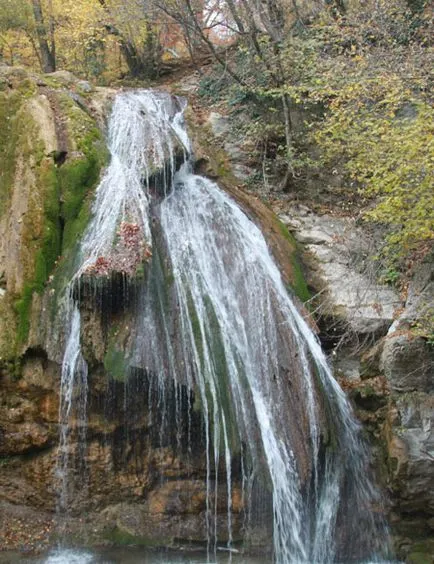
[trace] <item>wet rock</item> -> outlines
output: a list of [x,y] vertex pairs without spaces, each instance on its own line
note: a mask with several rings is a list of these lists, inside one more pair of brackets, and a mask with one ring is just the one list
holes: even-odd
[[[110,506],[103,510],[97,520],[97,526],[105,530],[104,536],[116,543],[168,547],[191,542],[204,543],[207,536],[207,522],[203,511],[195,514],[187,512],[175,513],[148,513],[146,506],[134,505],[124,503]],[[219,542],[227,542],[229,533],[228,532],[227,514],[218,514],[216,523]],[[243,521],[240,516],[234,515],[232,522],[232,534],[235,541],[241,538],[241,529]],[[214,522],[208,525],[214,531]]]
[[12,423],[8,425],[2,425],[0,429],[0,456],[6,456],[15,455],[46,448],[50,443],[51,436],[49,430],[46,426],[35,423],[20,423],[16,424]]
[[417,394],[409,394],[396,399],[396,410],[390,425],[391,433],[389,440],[389,457],[392,470],[392,481],[400,511],[407,513],[434,515],[434,399],[433,395]]
[[144,262],[148,262],[152,256],[152,252],[149,244],[143,234],[141,227],[137,224],[123,221],[120,225],[117,233],[115,241],[109,255],[98,257],[95,262],[87,266],[82,276],[96,278],[108,278],[117,273],[124,276],[129,277],[138,275],[138,271]]
[[[207,499],[206,483],[202,480],[191,480],[185,480],[169,481],[154,489],[150,494],[146,503],[146,509],[151,514],[198,514],[206,510],[207,503]],[[223,485],[219,485],[217,505],[218,511],[224,513],[227,509],[227,488]],[[236,513],[240,512],[242,508],[240,490],[235,487],[231,493],[234,503],[231,510]],[[210,503],[214,503],[215,498],[213,491],[215,486],[211,482],[210,486],[211,494],[209,500]]]
[[7,374],[3,376],[0,391],[0,455],[8,457],[26,453],[34,453],[46,449],[57,441],[58,398],[54,390],[54,381],[53,374],[49,369],[46,373],[39,358],[29,358],[24,360],[19,377]]
[[434,349],[428,345],[423,338],[417,337],[408,332],[402,334],[398,331],[389,334],[385,340],[381,357],[380,366],[388,379],[393,390],[404,392],[418,391],[429,392],[434,389]]

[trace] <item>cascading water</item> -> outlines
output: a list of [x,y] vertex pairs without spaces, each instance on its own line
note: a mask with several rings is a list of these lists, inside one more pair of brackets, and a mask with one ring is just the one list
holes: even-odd
[[[209,554],[215,551],[220,534],[217,501],[222,487],[226,500],[225,536],[229,550],[232,545],[232,493],[235,481],[241,485],[245,518],[243,535],[247,543],[258,520],[270,519],[272,527],[274,560],[279,563],[377,559],[387,550],[387,535],[382,518],[372,510],[380,501],[368,477],[368,456],[348,402],[330,372],[318,341],[293,303],[259,229],[215,183],[192,173],[189,140],[183,124],[184,102],[167,94],[150,91],[137,91],[117,95],[109,124],[111,163],[97,190],[91,221],[80,246],[77,264],[66,295],[69,336],[63,361],[60,416],[61,430],[58,471],[61,482],[61,508],[66,510],[71,496],[69,479],[72,456],[85,458],[86,399],[88,391],[87,367],[80,346],[80,311],[83,295],[103,293],[103,288],[121,278],[123,287],[133,284],[135,297],[125,373],[141,370],[149,387],[158,397],[162,438],[170,422],[165,416],[171,389],[175,398],[175,432],[178,442],[194,442],[191,405],[200,411],[206,470],[206,529]],[[75,428],[82,454],[73,451],[71,437]]]

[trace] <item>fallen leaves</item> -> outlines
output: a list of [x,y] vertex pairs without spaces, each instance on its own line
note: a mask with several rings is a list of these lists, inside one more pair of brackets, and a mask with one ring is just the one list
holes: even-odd
[[95,262],[87,267],[85,271],[86,275],[101,277],[107,277],[114,273],[120,273],[129,276],[134,276],[142,264],[149,261],[152,257],[152,251],[150,246],[144,238],[141,227],[137,223],[122,222],[117,233],[117,238],[112,250],[108,256],[101,256],[97,258]]

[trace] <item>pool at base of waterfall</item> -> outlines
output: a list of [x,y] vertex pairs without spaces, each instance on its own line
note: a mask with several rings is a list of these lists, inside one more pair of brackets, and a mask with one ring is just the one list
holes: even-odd
[[[230,551],[224,547],[217,548],[217,554],[207,557],[206,552],[200,551],[167,549],[153,550],[141,547],[112,547],[110,548],[91,549],[69,548],[53,549],[46,553],[35,556],[25,556],[19,552],[0,552],[0,564],[230,564],[268,564],[272,561],[268,556],[262,555],[242,554],[234,550]],[[378,560],[373,561],[369,560],[357,564],[402,564],[398,561],[386,560]],[[336,564],[350,564],[344,562],[340,562]]]
[[69,548],[55,549],[45,554],[34,556],[26,556],[19,552],[0,552],[0,564],[111,564],[229,564],[265,564],[264,556],[247,556],[234,552],[229,552],[226,548],[217,549],[217,556],[212,555],[208,559],[206,552],[200,551],[153,550],[137,547],[119,547],[115,548],[87,549]]

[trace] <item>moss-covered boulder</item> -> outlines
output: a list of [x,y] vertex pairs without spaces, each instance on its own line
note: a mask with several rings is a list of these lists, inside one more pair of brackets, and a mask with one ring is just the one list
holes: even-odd
[[32,304],[36,294],[43,295],[57,263],[75,244],[89,218],[89,204],[92,193],[106,159],[106,152],[103,136],[92,113],[91,101],[81,94],[79,81],[70,79],[67,85],[61,80],[34,76],[19,68],[0,66],[0,194],[0,361],[9,361],[23,353],[28,340],[31,323]]

